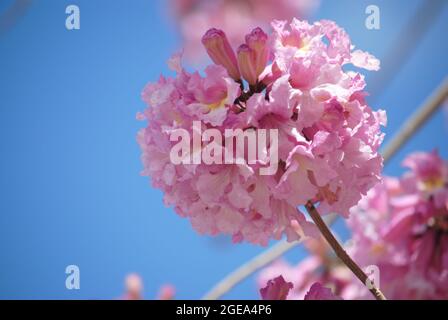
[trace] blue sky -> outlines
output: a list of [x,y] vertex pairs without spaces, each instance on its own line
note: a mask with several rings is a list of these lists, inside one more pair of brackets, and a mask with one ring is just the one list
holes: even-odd
[[[26,14],[13,29],[0,38],[0,298],[82,299],[115,298],[122,293],[124,276],[130,272],[139,272],[144,279],[146,298],[153,298],[160,284],[171,283],[176,286],[178,298],[199,298],[214,284],[229,272],[265,248],[246,244],[233,245],[225,238],[212,238],[200,236],[193,231],[188,221],[177,216],[171,208],[164,207],[161,192],[150,187],[148,180],[140,176],[140,152],[135,140],[136,133],[144,124],[135,120],[135,114],[145,108],[139,94],[147,82],[156,80],[161,73],[168,73],[165,62],[173,52],[181,47],[173,22],[166,19],[166,1],[138,0],[77,0],[67,1],[40,0],[34,2]],[[388,114],[387,141],[405,120],[443,79],[448,71],[446,32],[448,28],[448,6],[444,7],[421,42],[416,44],[399,72],[380,95],[371,98],[375,108],[384,108]],[[368,1],[323,1],[321,7],[311,19],[332,19],[346,29],[356,47],[369,51],[381,59],[395,42],[402,27],[407,24],[421,4],[422,0]],[[391,176],[402,173],[400,162],[410,151],[438,149],[448,159],[448,120],[440,110],[387,166],[385,172]],[[381,10],[381,29],[373,31],[364,27],[365,9],[368,4],[377,4]],[[77,4],[81,11],[81,30],[69,31],[65,28],[65,8],[70,4]],[[77,264],[81,271],[81,289],[68,291],[65,287],[65,266]],[[255,282],[251,278],[232,291],[226,298],[258,298]],[[304,255],[299,249],[288,254],[288,259],[295,262]],[[348,237],[340,221],[336,227],[343,237]],[[13,1],[7,0],[0,3],[0,13]]]

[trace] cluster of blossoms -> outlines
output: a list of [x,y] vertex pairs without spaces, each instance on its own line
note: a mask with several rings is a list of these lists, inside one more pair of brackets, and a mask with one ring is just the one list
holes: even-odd
[[[294,284],[290,282],[286,282],[282,275],[272,279],[267,282],[265,287],[261,288],[260,291],[261,298],[264,300],[286,300],[291,298],[291,292],[294,288]],[[306,294],[304,295],[303,300],[341,300],[341,298],[335,295],[330,288],[324,287],[320,282],[314,282],[311,286]]]
[[198,45],[203,34],[212,26],[225,30],[231,44],[235,46],[239,45],[243,39],[241,34],[241,30],[250,30],[258,26],[268,27],[271,20],[290,20],[294,17],[304,18],[318,6],[320,0],[212,0],[172,0],[171,8],[176,21],[179,25],[180,32],[182,36],[185,47],[185,57],[190,61],[195,63],[201,61],[204,57],[204,53]]
[[[125,281],[125,292],[120,298],[120,300],[144,300],[143,293],[143,280],[139,275],[135,273],[131,273],[126,276]],[[164,285],[160,288],[156,298],[158,300],[173,300],[175,295],[175,289],[172,285]]]
[[[324,300],[328,299],[332,300],[336,297],[342,297],[346,299],[354,298],[354,292],[358,293],[357,279],[345,265],[334,255],[330,253],[330,249],[323,238],[314,240],[310,238],[306,242],[310,255],[296,265],[292,265],[283,260],[276,261],[261,271],[258,276],[257,283],[260,290],[275,279],[281,276],[283,278],[291,284],[289,292],[285,299],[292,300],[305,300],[310,299],[310,293],[313,293],[313,297],[317,300]],[[281,281],[273,281],[279,285]]]
[[[410,169],[399,179],[387,178],[383,184],[377,186],[369,192],[368,196],[361,201],[348,222],[353,234],[353,244],[350,251],[355,260],[362,266],[377,265],[380,271],[381,287],[386,296],[392,299],[448,299],[448,163],[439,157],[438,152],[428,153],[418,152],[410,155],[403,161],[403,165]],[[361,288],[359,295],[366,294]]]
[[[150,106],[137,118],[148,121],[148,126],[139,132],[138,141],[143,152],[144,175],[151,176],[153,185],[163,191],[165,204],[173,206],[180,216],[189,218],[194,228],[202,234],[229,234],[236,243],[244,240],[265,246],[271,238],[279,239],[285,234],[290,242],[304,235],[317,235],[314,224],[307,221],[299,208],[310,201],[317,206],[322,215],[333,211],[347,218],[351,209],[380,179],[383,158],[376,152],[383,138],[380,128],[386,121],[384,111],[374,112],[365,102],[364,77],[357,72],[344,71],[345,65],[350,64],[370,70],[379,69],[379,61],[369,54],[353,48],[346,32],[331,21],[322,21],[312,24],[294,19],[289,25],[284,21],[273,21],[273,33],[270,37],[259,28],[253,30],[235,52],[223,31],[211,28],[201,39],[214,64],[207,67],[204,74],[187,72],[181,65],[179,55],[170,60],[169,64],[177,73],[175,78],[161,77],[158,82],[147,85],[143,93],[143,100]],[[170,151],[176,143],[169,136],[176,129],[184,129],[192,134],[194,121],[201,121],[203,130],[212,128],[222,132],[228,129],[239,129],[245,132],[274,128],[278,133],[278,151],[269,142],[266,148],[259,150],[256,164],[234,161],[230,164],[173,164],[170,160]],[[278,154],[277,173],[268,176],[258,174],[272,159],[269,155]],[[223,143],[222,153],[234,153],[233,144]],[[202,145],[193,149],[192,156],[208,147]]]
[[[379,272],[376,276],[381,289],[389,299],[448,299],[448,163],[442,160],[436,152],[426,153],[413,153],[404,160],[403,164],[410,169],[400,179],[385,177],[382,184],[375,185],[353,210],[348,224],[352,232],[352,238],[348,246],[349,252],[356,262],[364,268],[376,266]],[[278,261],[262,271],[258,280],[260,288],[266,285],[269,281],[281,275],[293,285],[287,299],[303,299],[309,285],[314,282],[319,282],[333,289],[335,294],[346,299],[370,299],[371,295],[367,289],[332,257],[328,255],[328,250],[312,250],[312,255],[296,266],[291,266],[285,262]]]

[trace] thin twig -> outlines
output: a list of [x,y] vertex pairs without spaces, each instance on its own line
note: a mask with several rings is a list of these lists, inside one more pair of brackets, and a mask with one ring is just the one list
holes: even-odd
[[216,300],[229,291],[237,284],[245,279],[256,271],[263,267],[268,263],[275,260],[291,249],[299,244],[299,242],[295,242],[289,243],[285,241],[280,241],[268,250],[263,252],[241,266],[231,274],[218,283],[212,290],[203,297],[204,300]]
[[[239,283],[257,271],[274,261],[293,248],[304,242],[308,238],[304,237],[297,241],[291,243],[284,240],[279,241],[279,242],[239,267],[223,279],[206,294],[202,299],[207,300],[214,300],[218,299],[228,292]],[[326,216],[326,222],[331,225],[335,220],[336,216],[335,214]]]
[[377,300],[386,300],[385,296],[382,293],[369,279],[362,269],[355,263],[342,247],[336,239],[328,227],[323,220],[321,216],[315,207],[312,202],[308,202],[305,206],[310,216],[321,233],[333,250],[337,256],[355,275],[371,292]]
[[403,124],[398,131],[398,132],[386,146],[382,152],[385,162],[394,156],[399,149],[408,141],[410,137],[418,131],[418,130],[430,117],[443,103],[448,97],[448,76],[443,82],[431,95],[417,110],[412,117]]

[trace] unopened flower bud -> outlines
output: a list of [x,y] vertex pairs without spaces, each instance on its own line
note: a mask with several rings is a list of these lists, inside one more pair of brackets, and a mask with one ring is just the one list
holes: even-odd
[[223,66],[227,71],[230,77],[236,80],[240,80],[241,76],[238,67],[237,59],[233,50],[225,34],[222,30],[211,28],[205,34],[202,38],[202,43],[206,49],[208,54],[212,60],[215,64]]
[[251,85],[255,85],[257,81],[258,77],[255,67],[255,53],[248,45],[244,44],[239,47],[237,51],[238,55],[238,62],[239,68],[244,79]]
[[268,38],[267,34],[260,28],[258,27],[254,29],[253,28],[252,32],[245,37],[246,43],[254,52],[254,57],[255,61],[254,63],[256,71],[257,77],[263,72],[268,61],[269,57],[269,49],[267,45]]

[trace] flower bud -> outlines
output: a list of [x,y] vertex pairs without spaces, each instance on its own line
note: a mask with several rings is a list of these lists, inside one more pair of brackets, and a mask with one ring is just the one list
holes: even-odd
[[241,76],[238,67],[237,59],[233,50],[224,32],[215,28],[211,28],[206,32],[202,38],[202,43],[206,49],[208,54],[212,60],[215,64],[223,66],[227,71],[230,77],[236,80],[240,80]]
[[248,45],[244,44],[239,47],[237,51],[238,55],[238,62],[239,68],[244,79],[251,85],[255,85],[257,81],[258,77],[255,67],[255,53]]
[[263,72],[268,61],[269,57],[269,50],[267,44],[268,38],[267,34],[260,28],[258,27],[253,29],[250,34],[246,35],[245,39],[247,44],[254,52],[254,60],[255,58],[254,64],[256,71],[257,77]]

